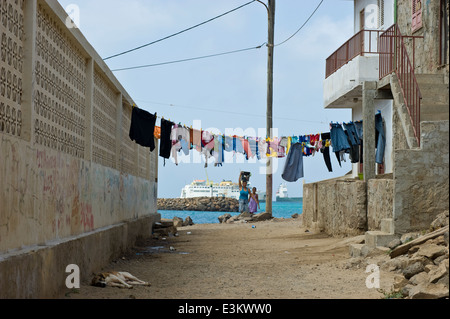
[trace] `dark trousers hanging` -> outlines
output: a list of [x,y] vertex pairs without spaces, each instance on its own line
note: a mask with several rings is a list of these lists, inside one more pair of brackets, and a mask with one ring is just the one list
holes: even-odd
[[171,154],[172,145],[171,134],[174,123],[166,120],[165,119],[161,119],[161,128],[160,149],[160,156],[164,158],[165,159],[169,159]]
[[[323,155],[324,160],[329,172],[333,172],[330,155],[330,147],[326,147],[324,146],[321,150],[321,152]],[[321,135],[323,143],[325,143],[326,140],[330,140],[331,138],[331,134],[329,133],[324,133]]]
[[149,147],[151,152],[156,148],[155,143],[154,132],[156,120],[157,116],[139,108],[135,106],[132,111],[131,123],[130,127],[129,136],[131,140],[144,147]]

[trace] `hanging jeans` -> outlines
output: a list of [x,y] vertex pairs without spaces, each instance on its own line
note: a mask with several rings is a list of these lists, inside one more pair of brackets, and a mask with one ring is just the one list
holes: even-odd
[[332,124],[331,127],[331,133],[330,131],[333,150],[334,153],[342,151],[340,150],[345,150],[350,149],[350,145],[349,144],[348,139],[342,127],[342,125],[338,124]]
[[363,122],[361,121],[359,121],[354,123],[355,125],[356,131],[358,135],[360,144],[360,162],[362,165],[363,161],[363,149],[364,151],[363,143],[364,145],[363,138]]
[[350,123],[344,123],[344,127],[348,134],[350,141],[352,145],[358,145],[360,144],[359,137],[355,124],[352,122]]
[[359,140],[358,136],[356,132],[355,124],[351,123],[347,124],[344,123],[345,131],[346,135],[347,134],[349,145],[350,143],[350,158],[352,163],[354,164],[359,162]]
[[375,124],[376,132],[378,136],[377,140],[376,163],[378,164],[382,164],[384,163],[384,159],[386,143],[386,137],[384,128],[383,119],[381,113],[377,113],[375,117]]

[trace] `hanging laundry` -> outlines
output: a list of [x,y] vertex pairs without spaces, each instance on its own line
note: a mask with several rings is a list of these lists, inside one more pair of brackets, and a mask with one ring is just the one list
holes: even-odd
[[242,143],[242,146],[244,150],[244,154],[246,158],[246,160],[248,160],[254,156],[250,148],[249,142],[247,138],[240,138],[240,142]]
[[295,143],[297,144],[292,145],[289,153],[287,157],[282,177],[285,181],[290,182],[295,182],[304,177],[303,158],[302,145],[299,143]]
[[266,152],[267,157],[278,157],[278,152],[277,154],[278,146],[277,144],[276,146],[275,140],[274,142],[271,138],[267,138],[266,140],[267,148],[267,154]]
[[341,124],[336,123],[332,123],[331,126],[331,133],[330,131],[333,150],[334,153],[339,152],[342,150],[346,150],[350,149],[350,146],[348,142],[348,139],[343,129]]
[[181,150],[181,143],[179,139],[178,138],[178,127],[180,127],[176,124],[175,124],[172,129],[171,138],[172,143],[171,154],[174,160],[176,165],[178,165],[178,157],[177,153]]
[[356,129],[356,127],[353,122],[349,122],[351,123],[343,123],[348,139],[350,146],[350,158],[352,163],[358,163],[360,159],[360,142]]
[[211,133],[206,131],[202,131],[202,148],[205,148],[209,150],[213,150],[214,148],[214,135]]
[[181,144],[181,149],[187,157],[189,155],[190,151],[190,142],[191,138],[190,136],[190,132],[189,128],[185,127],[179,127],[178,130],[178,138]]
[[234,149],[236,153],[244,154],[245,156],[245,151],[242,143],[240,139],[240,137],[234,136],[233,137],[233,141],[235,149]]
[[202,131],[202,153],[205,157],[205,168],[207,168],[209,159],[212,155],[215,146],[214,135],[211,133],[206,131]]
[[164,158],[165,159],[169,159],[170,157],[172,146],[171,134],[174,123],[166,120],[165,119],[161,119],[161,128],[160,149],[160,156]]
[[345,161],[344,153],[350,150],[350,145],[348,141],[348,138],[343,129],[341,124],[336,123],[332,123],[331,126],[331,132],[330,130],[331,138],[331,143],[333,148],[333,152],[334,152],[339,163],[340,167],[342,167],[342,161]]
[[381,113],[377,113],[375,117],[375,126],[377,134],[376,147],[376,163],[378,164],[382,164],[384,163],[384,159],[386,143],[386,137],[384,127],[383,119]]
[[324,160],[329,172],[333,172],[330,156],[330,148],[331,142],[330,144],[331,134],[329,133],[322,133],[321,138],[322,136],[322,145],[321,152],[323,155]]
[[253,157],[256,156],[259,161],[261,158],[259,151],[258,143],[258,139],[256,138],[248,138],[248,140],[250,148],[251,153],[252,151]]
[[193,129],[192,132],[191,139],[192,137],[192,147],[196,149],[199,152],[203,151],[202,150],[202,134],[200,130]]
[[214,137],[215,146],[213,155],[215,159],[215,166],[221,166],[223,165],[224,157],[224,140],[225,142],[224,136],[220,135]]
[[281,158],[285,157],[286,151],[285,153],[285,148],[282,146],[280,146],[280,139],[276,138],[270,139],[272,138],[268,138],[266,139],[267,147],[267,157]]
[[313,146],[315,146],[318,141],[319,143],[320,139],[320,134],[316,134],[314,135],[310,135],[310,144]]
[[305,135],[303,136],[299,136],[299,143],[303,144],[302,145],[302,149],[303,155],[307,157],[312,155],[311,147],[312,149],[313,147],[310,143],[310,137],[309,135]]
[[161,127],[157,126],[155,126],[154,133],[154,137],[159,140],[161,137]]
[[258,149],[260,154],[260,157],[264,159],[267,157],[267,148],[268,146],[265,139],[263,138],[259,138],[257,141],[258,145]]
[[155,125],[157,117],[156,113],[152,114],[144,110],[139,109],[138,107],[134,107],[132,111],[131,125],[130,127],[129,136],[131,140],[144,147],[149,147],[151,152],[153,152],[155,148],[155,144],[154,135]]
[[194,147],[194,131],[192,127],[190,129],[189,127],[190,141],[190,149],[192,150]]
[[288,147],[289,141],[288,137],[281,137],[280,142],[280,144],[279,145],[283,147],[284,147],[284,148],[287,154],[288,152]]
[[229,136],[225,136],[225,145],[224,147],[225,151],[229,152],[233,152],[235,149],[233,141],[233,137]]

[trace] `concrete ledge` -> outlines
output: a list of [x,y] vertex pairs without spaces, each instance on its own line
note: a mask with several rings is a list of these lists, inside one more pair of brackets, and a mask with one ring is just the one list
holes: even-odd
[[65,285],[66,278],[69,274],[65,273],[66,267],[71,264],[76,264],[80,269],[80,280],[88,280],[92,274],[99,271],[110,262],[135,245],[137,239],[147,238],[151,236],[154,223],[160,220],[160,214],[155,214],[135,220],[100,229],[75,237],[48,243],[44,246],[33,247],[0,255],[0,299],[28,299],[61,298],[67,289]]
[[398,235],[385,233],[380,231],[367,231],[365,235],[365,241],[366,245],[370,248],[385,247],[387,247],[391,241],[399,237]]

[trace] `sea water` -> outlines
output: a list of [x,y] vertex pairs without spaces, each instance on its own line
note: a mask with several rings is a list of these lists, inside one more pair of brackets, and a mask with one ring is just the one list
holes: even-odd
[[[219,223],[218,217],[227,213],[225,212],[210,212],[188,211],[157,211],[161,214],[161,218],[168,219],[172,219],[176,217],[182,218],[183,220],[187,217],[190,216],[195,224],[212,224]],[[302,202],[276,202],[274,201],[272,205],[272,213],[273,217],[278,218],[290,218],[294,214],[302,214],[303,208]],[[260,208],[257,213],[265,212],[265,203],[261,203]],[[230,213],[232,216],[240,214],[237,213]]]

